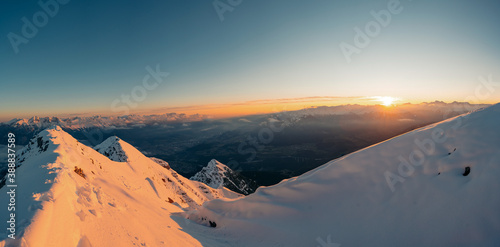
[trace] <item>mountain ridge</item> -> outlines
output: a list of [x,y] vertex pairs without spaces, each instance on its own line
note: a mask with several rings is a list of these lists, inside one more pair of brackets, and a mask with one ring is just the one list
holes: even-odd
[[[58,126],[46,129],[35,136],[27,147],[20,151],[19,159],[20,165],[17,169],[15,182],[18,186],[16,197],[16,239],[8,238],[5,232],[0,233],[0,246],[30,246],[76,246],[80,243],[89,243],[94,246],[108,246],[114,244],[124,246],[141,245],[160,246],[168,244],[173,246],[198,245],[194,238],[174,227],[179,224],[169,216],[174,213],[196,208],[206,201],[216,198],[235,198],[242,196],[225,189],[213,189],[201,183],[187,179],[144,156],[135,156],[130,154],[141,153],[129,145],[123,149],[129,160],[122,162],[113,161],[91,148],[80,143]],[[1,205],[7,205],[7,197],[0,197]],[[0,219],[6,223],[7,214],[1,214]],[[0,190],[3,194],[10,188],[3,186]],[[118,142],[123,145],[123,141]]]

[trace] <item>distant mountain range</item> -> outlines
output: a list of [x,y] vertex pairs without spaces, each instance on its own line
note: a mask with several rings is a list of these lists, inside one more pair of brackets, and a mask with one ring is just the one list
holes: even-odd
[[[172,113],[157,115],[143,115],[107,116],[71,117],[62,118],[58,117],[42,117],[34,116],[30,118],[16,118],[6,122],[0,123],[0,126],[22,127],[32,129],[43,129],[57,125],[65,129],[104,128],[128,128],[150,126],[161,126],[168,127],[167,123],[180,122],[189,122],[207,119],[207,116],[197,114],[191,115]],[[272,116],[277,114],[291,122],[284,123],[289,124],[307,116],[322,115],[370,114],[373,113],[387,112],[388,107],[380,105],[342,105],[338,106],[324,106],[308,108],[294,111],[286,111],[270,114]],[[442,114],[447,114],[451,115],[456,112],[463,113],[487,106],[484,104],[472,104],[465,102],[457,102],[447,103],[440,101],[435,102],[415,104],[408,103],[399,105],[396,107],[390,107],[391,114],[403,114],[427,109],[431,109]]]
[[296,111],[290,111],[291,114],[302,115],[326,115],[365,114],[380,112],[386,112],[389,110],[392,114],[396,113],[401,114],[409,112],[416,112],[424,110],[431,110],[445,114],[447,113],[451,115],[454,112],[461,112],[463,113],[488,106],[488,104],[471,104],[467,102],[456,102],[446,103],[442,101],[435,101],[433,102],[425,102],[417,104],[405,103],[394,106],[372,105],[350,105],[328,106],[324,106],[308,108]]
[[65,118],[53,117],[41,117],[35,116],[27,119],[25,118],[17,118],[0,124],[15,127],[21,127],[33,129],[44,129],[56,125],[66,129],[98,128],[120,128],[139,127],[149,125],[164,125],[170,122],[194,121],[198,121],[206,118],[207,117],[199,114],[191,115],[172,113],[166,113],[168,114],[156,115],[130,115],[113,117],[109,116],[72,117]]

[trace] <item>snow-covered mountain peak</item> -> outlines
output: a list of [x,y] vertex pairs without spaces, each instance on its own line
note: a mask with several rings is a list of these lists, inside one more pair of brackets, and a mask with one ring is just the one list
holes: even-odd
[[213,188],[219,188],[223,187],[224,183],[225,173],[226,172],[231,169],[214,159],[212,159],[208,164],[207,166],[203,167],[201,171],[197,173],[192,177],[190,179],[204,183]]
[[126,142],[115,136],[111,136],[102,142],[102,143],[95,146],[94,149],[102,154],[106,156],[110,159],[117,162],[125,162],[133,160],[141,159],[146,158],[143,154],[134,147]]
[[230,168],[220,162],[215,159],[212,159],[208,164],[206,167],[209,169],[218,169],[218,170],[223,172],[226,171],[231,170]]
[[197,173],[189,179],[196,181],[204,183],[211,187],[216,189],[225,187],[235,192],[247,195],[254,192],[257,186],[254,181],[244,177],[239,173],[234,171],[227,166],[216,160],[212,159],[207,166],[203,167],[201,171]]

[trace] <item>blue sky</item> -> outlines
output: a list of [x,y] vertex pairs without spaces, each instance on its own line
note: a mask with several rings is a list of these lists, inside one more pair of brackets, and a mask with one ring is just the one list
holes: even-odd
[[[261,100],[326,96],[344,97],[357,96],[390,96],[413,102],[436,100],[461,101],[473,94],[479,83],[478,77],[492,75],[496,81],[500,81],[500,34],[498,30],[500,1],[430,1],[400,0],[401,13],[391,15],[391,22],[380,31],[360,53],[351,56],[352,60],[349,64],[339,46],[343,42],[354,44],[356,26],[363,30],[374,18],[369,12],[387,10],[389,1],[286,1],[244,0],[230,12],[225,12],[222,22],[211,1],[184,0],[162,1],[88,1],[72,0],[64,5],[60,4],[57,14],[48,21],[27,44],[20,44],[17,54],[8,38],[9,32],[22,36],[23,17],[30,19],[43,8],[35,1],[3,0],[0,4],[0,33],[3,37],[0,43],[0,80],[2,88],[0,96],[0,120],[37,114],[42,116],[66,113],[109,113],[112,102],[123,94],[130,94],[133,88],[140,85],[147,72],[145,68],[158,66],[171,74],[156,89],[147,92],[147,97],[135,110],[229,103]],[[500,86],[481,102],[500,102]]]

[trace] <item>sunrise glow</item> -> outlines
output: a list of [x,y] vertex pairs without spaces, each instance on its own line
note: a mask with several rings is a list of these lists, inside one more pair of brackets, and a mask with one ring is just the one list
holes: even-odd
[[399,100],[398,98],[387,96],[373,96],[375,97],[370,97],[373,101],[378,102],[380,104],[389,107],[387,106],[391,106],[395,103],[394,102]]
[[395,98],[389,97],[383,97],[379,100],[382,102],[382,105],[387,106],[391,106],[395,100]]

